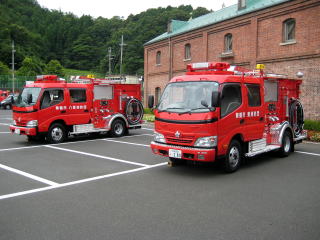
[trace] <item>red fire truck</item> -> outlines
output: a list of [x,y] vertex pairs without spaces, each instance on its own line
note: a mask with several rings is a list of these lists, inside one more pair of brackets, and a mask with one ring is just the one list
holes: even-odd
[[5,90],[0,90],[0,102],[5,99],[9,96],[10,92]]
[[[289,79],[283,75],[267,74],[263,72],[264,65],[259,65],[259,70],[249,71],[240,67],[230,67],[229,63],[218,62],[198,63],[188,64],[186,75],[174,77],[167,85],[155,110],[155,134],[151,146],[153,153],[168,157],[170,166],[188,161],[212,162],[222,158],[225,172],[233,172],[238,169],[243,158],[255,156],[259,154],[275,150],[281,156],[286,156],[294,150],[294,144],[299,143],[306,137],[306,133],[303,129],[304,122],[302,105],[299,99],[301,80]],[[149,96],[148,102],[149,108],[153,107],[155,97]]]
[[54,75],[46,75],[42,76],[38,76],[35,82],[27,84],[14,103],[13,112],[13,123],[10,127],[10,132],[22,135],[27,135],[28,140],[37,140],[44,138],[51,143],[58,143],[62,142],[70,135],[106,132],[110,132],[112,136],[119,137],[128,132],[128,129],[141,128],[143,113],[143,107],[141,103],[141,89],[140,84],[125,84],[120,81],[104,79],[80,78],[76,79],[72,82],[68,83]]

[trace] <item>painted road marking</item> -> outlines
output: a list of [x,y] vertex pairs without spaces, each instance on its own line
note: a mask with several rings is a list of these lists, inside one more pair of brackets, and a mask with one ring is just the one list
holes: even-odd
[[6,133],[12,133],[10,132],[0,132],[0,134],[3,133],[3,134]]
[[157,164],[139,168],[131,170],[124,171],[110,174],[94,177],[81,180],[75,181],[70,182],[47,187],[30,190],[14,193],[0,196],[0,200],[11,198],[24,195],[45,191],[53,189],[61,188],[69,186],[83,183],[90,182],[102,179],[109,178],[116,176],[128,174],[145,170],[161,166],[167,165],[167,161],[163,163]]
[[316,156],[320,156],[320,154],[307,152],[300,151],[296,151],[294,152],[304,154]]
[[128,142],[120,141],[109,139],[102,139],[105,141],[113,142],[126,144],[133,145],[137,146],[150,147],[150,145],[142,144]]
[[55,186],[60,185],[57,183],[43,178],[27,173],[22,171],[5,165],[1,164],[0,163],[0,168],[7,170],[26,177],[49,185],[51,186]]
[[4,149],[0,149],[0,152],[7,151],[19,150],[24,149],[29,149],[41,147],[46,146],[44,145],[40,145],[36,146],[32,146],[24,147],[10,148]]
[[9,126],[12,124],[4,123],[0,123],[0,125]]
[[63,148],[57,147],[50,145],[45,145],[45,147],[46,147],[63,151],[75,153],[79,154],[93,157],[100,158],[117,162],[125,163],[133,165],[141,166],[146,167],[151,166],[149,165],[148,165],[140,163],[128,161],[120,159],[112,158],[113,157],[108,157],[100,155],[88,153],[74,150]]
[[154,131],[154,129],[146,128],[140,128],[144,130]]

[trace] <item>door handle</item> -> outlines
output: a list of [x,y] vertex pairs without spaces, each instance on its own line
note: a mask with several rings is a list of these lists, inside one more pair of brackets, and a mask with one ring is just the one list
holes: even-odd
[[66,113],[66,111],[64,110],[62,111],[60,112],[62,113]]
[[264,117],[260,117],[259,121],[263,121],[264,119]]
[[90,112],[88,110],[84,110],[84,112]]
[[241,119],[240,122],[240,124],[243,124],[245,121],[245,119]]

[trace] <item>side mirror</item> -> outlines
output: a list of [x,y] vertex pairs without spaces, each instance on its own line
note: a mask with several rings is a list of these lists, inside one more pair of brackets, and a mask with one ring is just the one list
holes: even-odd
[[215,92],[217,91],[213,92],[212,93],[212,107],[218,107],[219,103],[219,92]]
[[148,96],[148,106],[151,110],[153,108],[154,104],[154,97],[155,96],[152,95]]
[[15,100],[13,95],[11,95],[10,100],[11,100],[11,104],[14,104]]
[[27,96],[27,102],[28,104],[32,103],[32,94],[29,93]]

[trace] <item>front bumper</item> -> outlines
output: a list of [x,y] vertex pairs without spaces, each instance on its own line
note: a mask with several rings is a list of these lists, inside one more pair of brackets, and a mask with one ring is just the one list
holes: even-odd
[[36,136],[37,134],[37,129],[36,127],[30,128],[32,127],[24,127],[12,125],[10,125],[10,129],[11,133],[19,134],[20,135],[25,135]]
[[169,157],[169,149],[180,150],[181,152],[181,159],[195,161],[210,162],[214,162],[216,158],[216,149],[196,148],[188,147],[173,145],[169,145],[158,143],[153,141],[150,145],[153,152],[153,153],[167,157]]

